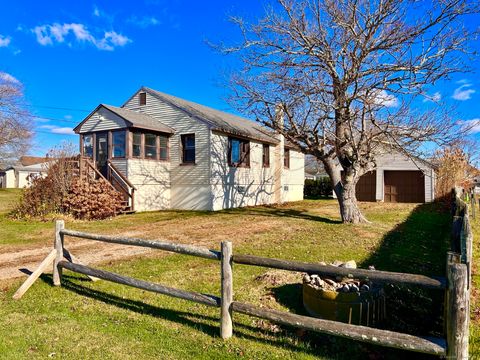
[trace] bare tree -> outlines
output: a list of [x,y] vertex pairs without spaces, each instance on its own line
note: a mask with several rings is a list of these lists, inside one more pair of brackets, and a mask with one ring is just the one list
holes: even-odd
[[21,83],[10,75],[0,71],[0,163],[10,163],[20,155],[25,154],[31,144],[32,135],[31,126],[31,118],[23,103],[23,93]]
[[[221,51],[238,54],[243,67],[232,78],[234,94],[231,99],[236,108],[252,115],[261,123],[283,134],[287,140],[297,145],[304,153],[313,155],[322,162],[330,178],[339,202],[343,222],[356,223],[367,221],[356,204],[355,187],[360,177],[375,167],[375,158],[381,151],[398,151],[408,156],[418,155],[423,143],[445,144],[467,131],[440,106],[434,106],[435,97],[429,97],[428,91],[438,80],[447,79],[453,73],[467,71],[470,55],[467,42],[474,34],[463,26],[464,17],[479,12],[479,2],[463,0],[444,0],[428,2],[401,0],[279,0],[258,23],[250,24],[239,18],[232,19],[243,32],[243,42],[238,46],[221,46]],[[420,107],[423,99],[429,100],[432,106]]]

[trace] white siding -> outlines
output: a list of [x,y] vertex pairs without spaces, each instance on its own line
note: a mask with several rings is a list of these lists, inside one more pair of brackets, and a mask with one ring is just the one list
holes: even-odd
[[250,140],[250,167],[229,167],[228,162],[228,136],[217,133],[212,133],[211,154],[211,162],[212,166],[211,177],[213,210],[236,207],[270,204],[277,202],[275,191],[276,172],[281,174],[278,178],[281,183],[281,200],[288,201],[303,200],[304,162],[303,154],[290,150],[290,169],[277,169],[279,165],[283,168],[283,161],[275,161],[275,155],[281,145],[270,145],[270,165],[267,169],[263,167],[263,143]]
[[168,162],[162,162],[153,160],[129,159],[127,163],[127,173],[128,179],[136,189],[135,194],[135,211],[142,211],[166,209],[170,208],[170,175],[169,171],[170,165]]
[[[164,124],[169,126],[175,130],[175,134],[170,137],[170,169],[171,191],[171,208],[178,209],[186,209],[211,210],[211,198],[207,190],[210,184],[209,179],[210,170],[209,143],[209,137],[210,131],[207,125],[198,120],[192,118],[182,111],[152,96],[147,92],[146,106],[139,106],[138,92],[134,97],[129,100],[124,106],[126,109],[143,112],[157,119]],[[180,138],[182,134],[190,134],[195,133],[196,161],[196,165],[181,165],[181,142]]]
[[282,179],[283,188],[282,191],[282,201],[287,202],[303,200],[304,181],[305,177],[304,168],[304,154],[290,149],[290,168],[283,168]]
[[103,131],[117,129],[126,127],[126,123],[122,118],[110,111],[104,108],[101,108],[91,116],[81,127],[79,132],[82,133]]
[[255,141],[250,141],[250,167],[230,167],[228,163],[228,136],[222,134],[214,133],[211,136],[212,141],[211,146],[211,162],[212,166],[211,177],[213,210],[245,206],[250,206],[273,203],[274,193],[274,179],[272,170],[273,160],[273,146],[270,147],[270,161],[271,167],[267,168],[263,167],[263,144]]
[[10,169],[5,172],[6,186],[6,188],[13,188],[17,187],[16,182],[16,174],[14,169]]

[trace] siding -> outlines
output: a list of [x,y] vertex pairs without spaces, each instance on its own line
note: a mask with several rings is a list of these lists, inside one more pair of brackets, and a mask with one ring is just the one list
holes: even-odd
[[170,208],[170,164],[167,162],[163,162],[152,160],[129,159],[127,163],[127,172],[129,181],[134,185],[137,190],[135,192],[135,210],[142,211],[166,209]]
[[[304,154],[290,149],[290,168],[284,168],[282,174],[282,201],[286,202],[303,200],[304,181],[305,177],[304,168]],[[283,166],[283,160],[282,163]]]
[[[169,126],[175,130],[175,134],[169,139],[170,154],[171,208],[178,209],[186,209],[211,210],[211,197],[208,191],[210,184],[210,164],[209,137],[210,131],[206,124],[198,120],[191,118],[182,111],[146,93],[146,105],[139,106],[138,93],[124,105],[124,108],[135,111],[139,111],[149,115],[157,119],[164,124]],[[185,166],[181,165],[181,135],[195,133],[196,161],[196,165],[189,165]]]
[[211,174],[212,196],[213,210],[245,206],[250,206],[273,203],[274,193],[273,160],[273,146],[270,147],[270,168],[263,168],[263,144],[255,141],[250,141],[250,168],[238,167],[230,167],[228,164],[228,136],[217,133],[212,133],[211,138],[211,161],[212,167]]
[[[281,181],[284,187],[281,188],[283,201],[293,201],[303,199],[304,163],[303,154],[290,150],[290,170],[283,169],[283,161],[275,162],[275,152],[279,150],[278,146],[270,145],[270,167],[263,168],[263,144],[256,141],[250,140],[250,167],[229,167],[228,162],[228,136],[214,132],[211,136],[211,162],[212,166],[211,177],[213,210],[219,210],[225,208],[271,204],[276,202],[275,191],[275,176],[279,162],[281,166]],[[289,191],[284,190],[286,185]]]
[[111,159],[112,164],[126,177],[128,177],[127,164],[127,159]]
[[104,108],[101,108],[91,116],[81,127],[79,132],[81,133],[102,131],[122,128],[126,128],[126,123],[122,118],[108,110]]

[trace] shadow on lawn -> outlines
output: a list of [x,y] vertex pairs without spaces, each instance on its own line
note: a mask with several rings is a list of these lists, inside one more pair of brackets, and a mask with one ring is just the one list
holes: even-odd
[[267,217],[281,217],[299,219],[321,222],[329,224],[339,224],[343,223],[339,220],[335,220],[330,218],[309,214],[307,210],[300,210],[289,208],[284,208],[277,206],[263,206],[261,207],[250,207],[238,209],[234,209],[224,210],[218,213],[222,213],[233,214],[240,213],[243,215],[266,216]]

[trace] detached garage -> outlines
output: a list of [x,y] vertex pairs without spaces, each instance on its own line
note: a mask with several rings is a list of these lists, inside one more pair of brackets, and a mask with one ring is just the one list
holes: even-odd
[[358,201],[379,201],[388,202],[417,203],[430,202],[434,200],[435,182],[435,170],[433,165],[421,159],[414,161],[403,155],[398,154],[386,154],[377,158],[377,168],[361,177],[356,187],[356,193]]

